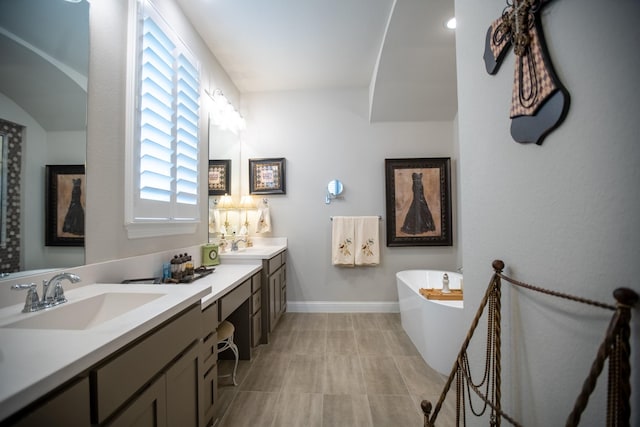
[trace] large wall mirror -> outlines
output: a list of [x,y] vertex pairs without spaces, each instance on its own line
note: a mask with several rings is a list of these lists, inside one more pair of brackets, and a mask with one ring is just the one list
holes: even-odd
[[[45,246],[45,165],[84,165],[86,160],[86,133],[89,38],[89,3],[85,0],[74,2],[63,0],[1,0],[0,5],[0,119],[10,127],[17,124],[20,135],[19,154],[3,156],[1,169],[11,171],[16,162],[20,162],[21,169],[19,186],[9,183],[7,190],[1,193],[3,198],[12,191],[19,193],[19,202],[5,205],[6,209],[0,211],[5,232],[0,247],[0,253],[10,239],[19,239],[18,250],[9,254],[3,253],[2,259],[19,257],[19,270],[26,271],[77,266],[84,264],[84,247]],[[4,136],[3,145],[8,148],[9,140]],[[19,223],[7,219],[17,216]]]
[[[238,133],[233,131],[227,127],[219,125],[216,120],[210,119],[209,124],[209,160],[230,160],[231,177],[229,194],[238,202],[240,197],[241,171],[247,172],[241,165],[241,141]],[[210,222],[209,237],[212,238],[217,229],[212,228],[212,218],[214,207],[214,201],[220,200],[220,196],[209,196],[209,208]]]

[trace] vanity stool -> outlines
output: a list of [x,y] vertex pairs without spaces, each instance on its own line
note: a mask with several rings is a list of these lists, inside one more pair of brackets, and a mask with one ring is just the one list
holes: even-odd
[[236,379],[236,374],[239,358],[239,354],[238,349],[233,340],[235,329],[234,325],[226,320],[219,324],[217,331],[218,340],[217,344],[219,353],[228,349],[231,349],[235,357],[235,363],[233,373],[219,376],[221,378],[231,376],[234,386],[237,386]]

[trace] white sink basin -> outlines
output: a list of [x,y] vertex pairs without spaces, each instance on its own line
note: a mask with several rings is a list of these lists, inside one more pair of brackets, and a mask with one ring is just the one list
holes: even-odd
[[85,299],[73,302],[68,302],[58,306],[34,313],[23,319],[3,326],[1,328],[40,329],[86,330],[126,313],[158,298],[163,297],[164,293],[127,293],[107,292]]

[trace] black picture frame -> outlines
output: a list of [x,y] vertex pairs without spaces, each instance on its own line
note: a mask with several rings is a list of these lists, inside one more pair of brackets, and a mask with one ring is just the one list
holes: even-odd
[[386,245],[390,247],[407,246],[453,246],[452,227],[450,170],[451,160],[447,156],[437,158],[419,158],[385,159],[386,206],[387,228],[387,240]]
[[86,207],[85,176],[85,165],[46,165],[45,202],[45,246],[84,246],[85,238],[85,211]]
[[263,158],[261,159],[249,159],[249,193],[258,195],[273,194],[286,194],[286,158]]
[[213,196],[226,194],[231,195],[231,160],[227,159],[222,160],[209,160],[208,169],[208,195]]

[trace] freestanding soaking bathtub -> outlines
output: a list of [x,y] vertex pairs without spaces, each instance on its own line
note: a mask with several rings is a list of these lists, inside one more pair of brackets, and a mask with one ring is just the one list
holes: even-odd
[[461,289],[462,275],[454,272],[431,270],[406,270],[396,273],[397,285],[402,326],[420,353],[427,364],[437,371],[445,375],[449,374],[456,359],[464,338],[467,325],[463,321],[463,301],[450,301],[428,300],[419,293],[419,288],[442,288],[444,273],[448,275],[450,289]]

